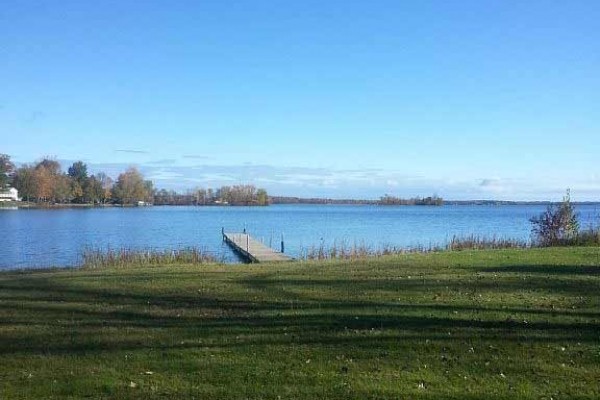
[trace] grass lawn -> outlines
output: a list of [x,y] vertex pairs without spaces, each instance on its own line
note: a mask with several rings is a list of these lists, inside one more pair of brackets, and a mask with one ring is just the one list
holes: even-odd
[[86,270],[64,270],[0,273],[0,399],[105,398],[290,399],[439,399],[514,398],[543,399],[600,398],[600,248],[555,248],[551,249],[448,252],[395,256],[357,261],[299,262],[271,265],[222,265]]

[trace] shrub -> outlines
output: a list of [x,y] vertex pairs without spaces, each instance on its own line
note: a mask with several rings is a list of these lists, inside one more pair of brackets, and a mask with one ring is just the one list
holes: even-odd
[[532,225],[532,232],[538,245],[545,246],[568,245],[578,236],[579,228],[578,213],[576,213],[570,199],[570,190],[567,190],[562,202],[558,205],[552,204],[548,206],[545,212],[538,216],[530,219]]

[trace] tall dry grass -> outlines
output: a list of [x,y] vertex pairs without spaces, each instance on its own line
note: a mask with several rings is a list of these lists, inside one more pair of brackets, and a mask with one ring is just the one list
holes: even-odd
[[362,243],[357,243],[350,245],[346,242],[336,242],[332,245],[328,246],[322,243],[318,246],[312,246],[301,250],[300,259],[308,260],[346,259],[348,260],[404,254],[415,253],[426,253],[444,251],[478,250],[493,249],[507,249],[526,248],[531,247],[530,243],[526,241],[514,239],[497,238],[495,237],[489,238],[473,235],[463,237],[455,236],[445,245],[420,245],[409,247],[401,247],[390,245],[373,246]]
[[97,268],[116,267],[121,268],[131,266],[152,266],[182,264],[186,264],[199,265],[209,263],[214,263],[218,261],[213,255],[202,249],[191,247],[177,250],[137,250],[124,248],[103,250],[99,249],[85,249],[81,256],[82,261],[80,265],[84,268]]

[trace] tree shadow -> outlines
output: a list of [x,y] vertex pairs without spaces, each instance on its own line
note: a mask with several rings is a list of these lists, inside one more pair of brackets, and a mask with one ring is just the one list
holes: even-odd
[[[109,283],[121,275],[102,275],[103,281],[87,286],[81,283],[98,278],[96,273],[73,280],[45,274],[4,276],[0,293],[0,326],[17,328],[4,331],[0,347],[0,354],[76,353],[158,348],[184,349],[198,347],[231,348],[241,346],[272,345],[295,345],[348,346],[365,349],[432,340],[450,342],[477,340],[512,342],[555,342],[572,341],[598,343],[600,327],[598,310],[558,310],[478,304],[405,302],[383,301],[376,295],[385,292],[429,291],[433,293],[440,289],[482,291],[544,290],[548,292],[575,295],[589,295],[589,290],[597,281],[572,286],[558,278],[530,282],[511,279],[492,282],[482,279],[457,280],[436,282],[435,277],[425,277],[421,280],[393,279],[288,279],[266,272],[236,278],[227,283],[240,289],[238,294],[217,293],[212,295],[192,291],[168,292],[137,287],[116,289]],[[516,272],[516,267],[485,272]],[[202,283],[192,272],[182,274]],[[366,300],[359,296],[365,293],[374,295]],[[138,276],[147,280],[147,274]]]
[[562,266],[550,265],[508,265],[510,266],[476,268],[474,271],[492,273],[516,273],[552,275],[559,275],[563,276],[567,275],[578,276],[600,276],[600,265],[595,266],[585,265],[566,265]]

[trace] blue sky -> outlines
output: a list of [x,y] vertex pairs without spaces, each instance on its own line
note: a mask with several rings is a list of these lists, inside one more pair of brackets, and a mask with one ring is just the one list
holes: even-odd
[[600,200],[600,1],[359,1],[94,1],[6,1],[0,7],[0,151],[11,155],[16,162],[30,162],[48,154],[66,162],[82,159],[95,171],[116,172],[135,164],[159,187],[180,189],[251,182],[282,195],[376,198],[385,193],[403,196],[439,194],[445,198],[559,199],[568,186],[576,200]]

